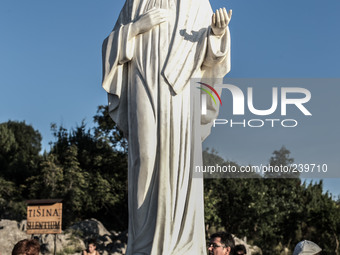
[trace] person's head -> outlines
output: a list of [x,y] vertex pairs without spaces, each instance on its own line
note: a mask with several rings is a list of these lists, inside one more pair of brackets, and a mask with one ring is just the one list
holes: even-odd
[[96,241],[92,239],[88,241],[88,250],[91,254],[92,253],[96,250]]
[[321,254],[322,249],[316,244],[314,242],[306,240],[299,242],[296,246],[294,250],[293,255],[305,255],[303,254],[314,255]]
[[247,254],[247,252],[245,246],[241,244],[237,245],[236,244],[234,254],[237,255],[243,255]]
[[231,234],[224,232],[219,232],[212,235],[211,234],[210,242],[208,246],[209,255],[232,255],[234,250],[234,246],[235,246],[234,240]]
[[40,246],[38,241],[34,239],[30,240],[26,239],[19,241],[14,247],[12,251],[12,255],[39,255],[40,250]]

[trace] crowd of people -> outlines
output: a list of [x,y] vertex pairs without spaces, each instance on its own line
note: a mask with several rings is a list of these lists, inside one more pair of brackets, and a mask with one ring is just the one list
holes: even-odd
[[[210,240],[208,244],[208,251],[209,255],[247,255],[247,250],[243,244],[235,245],[234,237],[230,234],[225,232],[218,232],[211,235]],[[40,255],[40,246],[39,242],[35,239],[25,239],[18,242],[14,247],[12,251],[12,255]],[[297,244],[294,250],[293,255],[321,255],[322,249],[318,245],[311,241],[305,240]],[[99,255],[99,253],[96,249],[96,241],[92,239],[87,242],[87,250],[82,251],[82,255]]]

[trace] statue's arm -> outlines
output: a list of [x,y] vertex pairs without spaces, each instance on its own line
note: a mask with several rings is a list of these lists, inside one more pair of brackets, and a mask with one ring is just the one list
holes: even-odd
[[212,19],[210,28],[210,32],[208,37],[208,41],[206,54],[203,66],[212,67],[218,65],[220,70],[220,73],[215,70],[216,74],[214,75],[222,75],[222,78],[230,69],[230,34],[228,26],[230,22],[232,14],[232,10],[229,10],[229,14],[225,8],[220,8],[212,15]]
[[[223,83],[223,77],[229,72],[231,67],[230,58],[230,34],[228,26],[231,18],[232,13],[230,9],[229,14],[228,14],[225,8],[217,10],[212,16],[212,20],[209,35],[207,41],[207,46],[206,53],[202,68],[204,72],[203,78],[211,78],[207,80],[213,84],[218,84]],[[210,134],[213,119],[217,118],[219,109],[219,105],[214,103],[213,101],[208,98],[207,101],[207,108],[208,114],[201,116],[202,131],[201,135],[202,141]],[[221,88],[215,88],[217,93],[221,94]]]
[[153,8],[144,14],[140,16],[137,20],[132,23],[131,28],[130,39],[138,35],[146,32],[150,30],[154,27],[166,21],[167,21],[167,11],[163,9],[159,9]]
[[108,93],[115,94],[120,94],[120,87],[113,84],[120,84],[122,80],[122,68],[123,64],[132,60],[135,49],[135,40],[137,36],[148,31],[154,27],[167,20],[167,14],[165,10],[159,9],[152,9],[139,17],[135,20],[129,23],[117,26],[103,42],[102,52],[103,58],[103,87]]
[[117,49],[120,51],[119,60],[119,64],[123,64],[129,61],[133,58],[135,41],[136,36],[144,33],[149,31],[154,27],[167,20],[167,14],[166,10],[160,9],[152,9],[147,12],[139,17],[134,21],[120,27],[121,30],[122,40],[120,44],[120,49]]
[[226,8],[221,8],[217,10],[216,11],[212,16],[211,29],[211,30],[213,34],[217,36],[221,36],[226,32],[227,28],[232,16],[232,9],[231,11],[230,9],[228,14]]

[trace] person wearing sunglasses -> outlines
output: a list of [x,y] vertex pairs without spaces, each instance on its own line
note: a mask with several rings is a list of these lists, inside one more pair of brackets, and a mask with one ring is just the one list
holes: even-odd
[[235,244],[234,240],[231,234],[224,232],[218,232],[211,235],[210,242],[208,245],[208,251],[209,255],[233,255]]

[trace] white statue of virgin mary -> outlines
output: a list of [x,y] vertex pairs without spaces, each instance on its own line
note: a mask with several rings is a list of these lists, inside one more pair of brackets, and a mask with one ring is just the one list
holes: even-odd
[[[226,9],[219,9],[213,14],[208,0],[127,0],[111,33],[103,42],[103,87],[108,93],[110,115],[128,139],[128,166],[129,220],[127,255],[142,255],[193,255],[206,254],[203,195],[203,178],[193,178],[192,171],[194,166],[201,163],[201,138],[208,135],[209,129],[202,129],[194,123],[190,97],[190,79],[207,77],[222,78],[230,71],[230,37],[228,27],[232,12],[227,13]],[[211,120],[206,118],[201,120],[203,126],[209,127]],[[219,109],[212,104],[208,109],[216,114]]]

